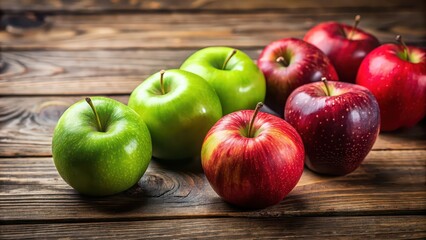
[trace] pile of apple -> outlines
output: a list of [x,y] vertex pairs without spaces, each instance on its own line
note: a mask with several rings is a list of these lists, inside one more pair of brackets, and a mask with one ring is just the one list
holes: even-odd
[[[359,20],[357,15],[354,26],[330,22],[320,24],[311,29],[302,40],[293,38],[282,39],[271,43],[262,51],[256,65],[243,51],[225,47],[212,47],[201,49],[185,60],[180,69],[163,70],[154,74],[144,81],[132,92],[127,106],[114,100],[103,97],[87,98],[72,105],[61,117],[55,129],[52,142],[53,159],[58,172],[67,183],[82,194],[101,196],[114,194],[125,190],[136,184],[145,172],[152,157],[167,163],[182,163],[200,155],[204,172],[213,189],[227,202],[241,207],[262,208],[279,203],[296,185],[302,174],[304,165],[319,174],[344,175],[355,170],[371,150],[380,130],[387,131],[413,126],[426,115],[426,53],[424,49],[406,46],[400,36],[396,37],[400,44],[380,44],[375,37],[357,28]],[[260,111],[263,102],[285,119]]]

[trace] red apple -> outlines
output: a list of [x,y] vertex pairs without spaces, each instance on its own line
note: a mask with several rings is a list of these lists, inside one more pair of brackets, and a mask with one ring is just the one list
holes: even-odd
[[364,87],[349,83],[329,81],[308,84],[300,87],[291,94],[286,104],[285,111],[285,118],[299,133],[303,140],[307,157],[306,160],[306,165],[312,170],[319,173],[333,175],[344,175],[353,171],[360,165],[371,149],[377,137],[379,130],[380,120],[379,105],[371,92]]
[[379,42],[376,37],[368,33],[367,33],[356,27],[359,21],[359,14],[355,20],[355,24],[353,27],[335,22],[328,22],[322,23],[314,27],[307,32],[304,38],[304,40],[316,46],[324,52],[328,56],[335,68],[341,81],[354,83],[357,75],[358,69],[362,61],[367,54],[374,49],[379,46]]
[[265,75],[267,88],[265,104],[281,116],[283,115],[285,103],[292,91],[301,85],[321,80],[322,75],[333,80],[338,80],[337,74],[329,59],[316,47],[299,39],[291,38],[286,38],[271,43],[262,51],[257,62],[258,66]]
[[379,103],[381,114],[381,131],[391,131],[403,127],[410,127],[414,125],[424,118],[426,113],[426,50],[417,47],[405,46],[400,39],[402,45],[390,44],[385,44],[374,50],[365,58],[360,67],[356,83],[362,85],[369,89],[374,95]]
[[227,115],[218,121],[208,133],[202,147],[202,166],[208,180],[215,191],[226,201],[237,206],[247,208],[262,208],[279,203],[296,185],[302,175],[304,162],[304,153],[303,142],[295,129],[282,119],[267,113],[257,112],[262,105],[259,103],[255,110],[245,110],[232,113]]

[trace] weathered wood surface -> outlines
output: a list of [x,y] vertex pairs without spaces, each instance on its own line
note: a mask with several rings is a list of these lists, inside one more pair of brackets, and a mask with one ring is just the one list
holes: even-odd
[[[0,98],[0,156],[51,156],[51,139],[56,122],[64,111],[75,102],[84,98],[84,96],[65,96],[61,97],[55,96],[42,96],[38,97],[6,97]],[[392,133],[383,133],[382,132],[372,150],[426,150],[426,125],[422,123],[413,128]],[[123,96],[110,96],[126,104],[128,101],[128,95]]]
[[[6,30],[0,31],[0,40],[3,50],[14,49],[18,50],[41,49],[74,50],[156,48],[176,49],[181,48],[197,48],[218,45],[226,45],[234,47],[252,47],[262,48],[272,41],[287,37],[295,37],[302,38],[308,29],[323,21],[333,20],[353,24],[353,14],[341,13],[320,14],[316,15],[277,13],[258,13],[254,14],[242,13],[238,14],[230,13],[219,14],[211,13],[198,14],[188,13],[173,13],[168,15],[162,14],[110,14],[88,15],[54,15],[45,17],[46,27],[36,30],[24,30],[17,35],[11,33]],[[368,12],[362,14],[363,19],[360,26],[365,30],[372,33],[383,42],[393,42],[396,35],[401,34],[410,44],[425,45],[426,28],[424,28],[425,16],[424,11],[401,11],[399,12]]]
[[119,222],[87,223],[30,224],[9,225],[1,226],[2,239],[50,238],[55,239],[59,238],[86,239],[101,239],[118,237],[122,239],[139,239],[143,238],[156,239],[216,239],[220,238],[235,239],[257,239],[261,238],[286,239],[302,238],[309,239],[373,239],[426,239],[426,232],[424,228],[426,221],[425,216],[369,216],[364,218],[356,217],[308,217],[261,219],[239,218],[213,218],[189,219]]
[[46,158],[0,158],[0,179],[2,190],[0,194],[0,221],[15,223],[29,222],[64,221],[72,222],[102,220],[130,220],[212,217],[257,217],[310,216],[385,215],[421,214],[426,212],[425,176],[426,160],[426,150],[395,151],[372,151],[360,168],[350,175],[342,177],[328,177],[317,175],[306,169],[297,186],[281,204],[266,209],[249,211],[236,208],[224,203],[211,188],[203,174],[198,160],[185,167],[173,168],[160,165],[156,161],[151,162],[149,169],[136,186],[121,194],[103,198],[91,198],[82,196],[69,187],[59,176],[50,157]]
[[29,10],[36,11],[84,12],[126,11],[135,11],[139,10],[146,11],[188,10],[197,11],[207,10],[230,11],[257,11],[272,10],[289,11],[294,10],[304,11],[308,10],[313,11],[323,10],[332,11],[332,10],[339,11],[350,9],[355,10],[382,9],[380,10],[411,9],[419,8],[424,5],[424,1],[418,0],[403,1],[399,0],[378,0],[374,1],[368,0],[359,0],[355,1],[351,0],[333,1],[301,0],[288,0],[284,1],[268,0],[245,0],[244,2],[223,0],[121,0],[87,0],[75,1],[53,0],[2,0],[0,3],[0,9],[8,11],[25,11]]
[[[212,190],[203,173],[198,160],[187,166],[177,167],[164,166],[154,161],[138,184],[121,194],[104,198],[93,198],[82,196],[69,187],[58,175],[51,157],[51,138],[54,127],[62,112],[70,105],[88,95],[108,95],[124,103],[128,101],[128,95],[144,78],[161,69],[177,68],[186,57],[199,48],[214,45],[228,45],[245,51],[255,60],[262,48],[271,41],[286,37],[302,37],[307,29],[322,21],[334,20],[351,24],[354,14],[362,14],[361,27],[377,36],[381,42],[392,42],[396,34],[402,34],[409,44],[426,47],[426,18],[424,1],[379,0],[337,1],[292,0],[288,1],[258,0],[239,1],[181,0],[91,0],[75,1],[53,0],[0,0],[0,54],[0,239],[49,238],[205,238],[313,238],[379,238],[384,239],[407,238],[426,238],[426,120],[411,129],[381,134],[368,157],[354,173],[341,177],[324,177],[305,170],[300,182],[287,198],[277,205],[263,210],[242,210],[226,204]],[[23,24],[20,18],[25,18],[36,23]],[[36,10],[37,15],[16,13]]]
[[[130,94],[134,88],[150,75],[163,69],[179,68],[182,62],[197,49],[166,50],[161,49],[159,50],[124,50],[110,51],[106,50],[86,51],[10,51],[2,52],[3,61],[5,66],[0,72],[0,95],[76,95],[123,94]],[[255,61],[258,57],[262,48],[241,49]]]
[[[179,68],[185,59],[196,50],[132,50],[104,51],[40,51],[6,52],[2,54],[6,67],[0,74],[0,95],[47,95],[80,94],[130,94],[133,89],[149,76],[163,69]],[[245,52],[255,59],[260,54],[260,50],[249,50]]]

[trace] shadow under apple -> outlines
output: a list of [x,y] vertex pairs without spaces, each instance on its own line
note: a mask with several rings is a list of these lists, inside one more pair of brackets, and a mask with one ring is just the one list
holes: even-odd
[[197,157],[183,159],[173,160],[166,160],[160,159],[153,157],[152,160],[153,164],[157,165],[158,167],[166,170],[175,171],[184,171],[194,173],[203,173],[203,170],[201,164],[201,159],[198,155]]
[[146,198],[139,196],[143,194],[134,194],[134,190],[138,187],[135,185],[127,191],[113,195],[104,197],[96,197],[79,194],[78,195],[81,204],[88,205],[92,209],[105,213],[113,214],[114,213],[124,213],[133,211],[142,207],[146,204]]
[[410,128],[403,128],[388,132],[380,132],[380,136],[385,136],[388,138],[399,138],[405,140],[426,140],[426,118],[425,118],[416,125]]
[[[308,202],[303,195],[296,193],[292,192],[287,196],[279,203],[275,205],[264,208],[257,209],[240,207],[225,201],[218,196],[216,196],[217,199],[211,200],[209,201],[219,203],[211,206],[215,208],[213,211],[217,211],[217,208],[224,210],[226,212],[231,212],[232,216],[236,215],[236,217],[264,218],[274,218],[283,217],[298,216],[302,216],[306,210],[311,208]],[[217,206],[221,204],[223,206]]]

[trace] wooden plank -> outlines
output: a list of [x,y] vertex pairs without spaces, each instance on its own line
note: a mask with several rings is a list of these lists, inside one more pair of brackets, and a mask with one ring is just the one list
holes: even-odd
[[385,10],[388,8],[396,9],[417,8],[425,3],[420,0],[411,1],[393,0],[378,0],[374,1],[364,0],[353,1],[349,0],[337,1],[327,1],[327,4],[313,0],[289,0],[285,1],[263,0],[247,0],[242,4],[234,1],[218,0],[213,1],[205,0],[182,0],[178,1],[170,0],[150,0],[146,1],[138,0],[93,0],[73,1],[65,2],[61,0],[2,0],[0,4],[0,8],[6,11],[44,11],[79,12],[129,11],[141,10],[144,11],[154,11],[165,10],[169,11],[184,10],[188,11],[205,10],[236,11],[259,10],[279,10],[284,11],[313,9],[311,10],[328,10],[336,8],[341,9],[351,8],[360,9],[380,8]]
[[[113,94],[130,94],[134,88],[150,75],[162,69],[179,68],[182,62],[196,50],[166,50],[124,50],[110,51],[106,50],[86,51],[22,51],[4,52],[2,55],[5,66],[2,72],[0,69],[0,95],[86,95]],[[262,48],[241,49],[255,61],[261,52]]]
[[425,228],[426,216],[368,216],[366,217],[301,217],[266,219],[238,218],[217,218],[187,219],[152,221],[111,222],[97,223],[70,223],[48,224],[30,224],[8,225],[1,226],[0,235],[2,239],[23,239],[32,238],[55,239],[59,238],[84,239],[100,238],[105,239],[115,238],[126,239],[138,239],[142,238],[157,239],[214,239],[226,237],[228,239],[257,239],[261,238],[288,239],[298,238],[317,239],[331,238],[336,239],[400,239],[404,238],[413,239],[426,239],[426,232]]
[[[51,156],[51,139],[54,127],[62,113],[71,105],[75,102],[82,99],[84,96],[77,96],[55,97],[6,97],[0,98],[0,156]],[[380,135],[373,148],[374,150],[409,149],[426,149],[426,124],[420,124],[413,128],[392,133],[385,133]],[[129,96],[110,96],[126,104]]]
[[[304,14],[272,13],[243,14],[227,13],[220,14],[210,13],[199,14],[189,13],[173,13],[168,15],[160,14],[111,14],[89,15],[54,15],[46,17],[46,28],[35,30],[13,30],[19,34],[8,33],[8,29],[0,31],[0,40],[3,44],[3,50],[55,49],[70,50],[84,49],[88,50],[99,49],[174,48],[197,48],[216,45],[229,45],[235,47],[263,47],[272,41],[287,37],[303,37],[307,30],[320,22],[334,20],[353,24],[353,14],[341,13],[329,13],[308,15]],[[418,45],[425,45],[425,39],[426,31],[424,27],[425,15],[421,10],[413,12],[402,11],[389,13],[383,12],[372,12],[363,14],[363,19],[360,26],[367,31],[375,35],[383,42],[394,41],[396,34],[402,34],[408,43]]]
[[426,169],[426,150],[417,150],[413,151],[372,151],[360,168],[350,175],[341,177],[328,177],[317,175],[306,169],[296,188],[278,205],[262,210],[242,210],[229,205],[222,201],[211,188],[206,180],[198,160],[191,165],[179,167],[169,167],[160,165],[154,161],[150,164],[149,169],[136,186],[125,192],[114,196],[102,198],[91,198],[79,195],[64,182],[58,175],[51,158],[0,158],[0,181],[2,190],[0,194],[0,221],[4,223],[14,223],[56,221],[104,221],[114,219],[115,221],[153,219],[218,217],[260,217],[315,216],[382,215],[423,214],[426,210],[425,173]]
[[[62,51],[40,51],[18,52],[3,52],[3,58],[7,66],[0,74],[0,95],[50,95],[73,94],[81,95],[88,94],[130,94],[134,88],[150,75],[163,69],[178,68],[187,57],[196,50],[129,50],[125,51],[74,51],[70,52]],[[261,49],[244,51],[254,59],[258,57]]]

